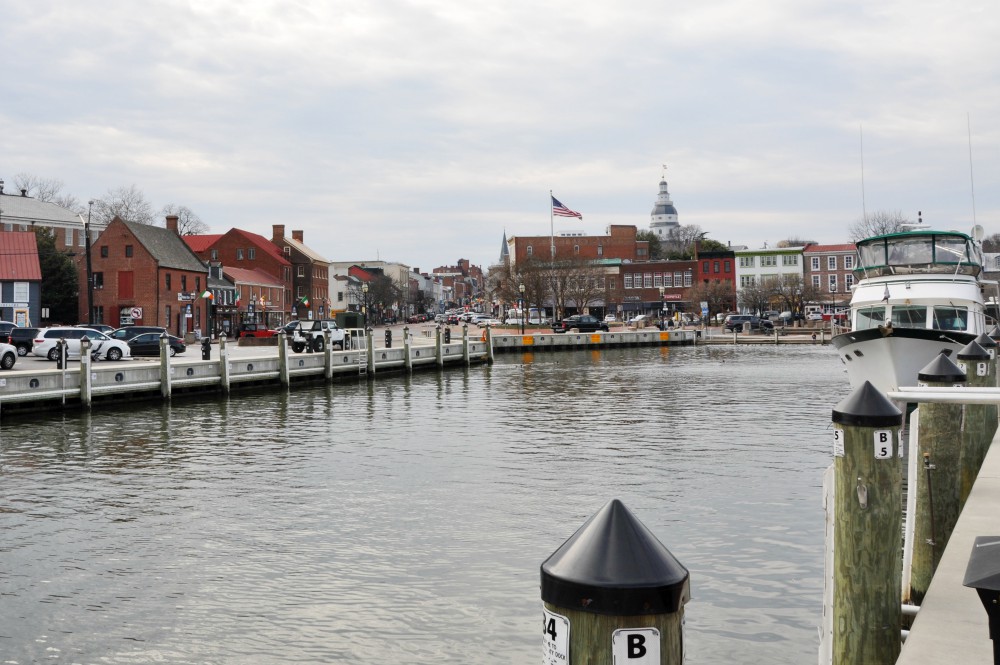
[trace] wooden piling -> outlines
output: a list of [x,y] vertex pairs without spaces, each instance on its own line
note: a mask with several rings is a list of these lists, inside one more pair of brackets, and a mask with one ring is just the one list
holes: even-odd
[[[917,491],[914,514],[914,534],[909,597],[913,603],[920,604],[926,592],[958,517],[961,488],[961,439],[960,435],[963,406],[958,404],[926,403],[919,407],[917,478],[909,478],[908,491]],[[918,373],[918,385],[933,387],[963,386],[966,381],[966,374],[945,355],[940,354]]]
[[404,366],[407,372],[412,372],[411,336],[409,327],[407,325],[403,330]]
[[462,346],[463,360],[465,365],[468,366],[471,364],[469,344],[469,340],[468,323],[462,325]]
[[900,653],[901,611],[901,565],[899,538],[902,526],[902,468],[899,432],[903,419],[902,412],[870,383],[866,381],[833,409],[834,439],[833,615],[832,662],[837,665],[892,665]]
[[220,383],[224,393],[229,394],[231,390],[230,378],[231,370],[229,363],[229,352],[227,344],[227,336],[223,334],[219,336],[219,351],[220,373]]
[[91,340],[85,336],[81,341],[80,372],[80,397],[82,406],[89,408],[92,403],[92,377],[91,368],[92,364],[91,351]]
[[[983,461],[988,444],[987,405],[968,404],[963,406],[960,449],[960,476],[961,480],[958,511],[960,512],[968,497]],[[957,365],[966,374],[966,385],[970,387],[988,387],[994,379],[990,375],[990,354],[974,340],[957,353]]]
[[166,399],[170,398],[172,392],[170,358],[169,351],[169,341],[168,337],[165,333],[160,335],[159,341],[160,351],[160,380],[161,395]]
[[[990,356],[989,365],[989,375],[990,379],[987,385],[992,386],[998,386],[998,374],[997,370],[998,362],[997,356],[1000,349],[996,341],[984,333],[981,333],[975,340]],[[996,433],[998,425],[998,417],[1000,413],[996,404],[992,404],[986,406],[986,418],[987,422],[986,439],[982,453],[983,459],[990,444]]]
[[436,352],[436,357],[438,368],[443,367],[444,363],[443,343],[442,336],[442,329],[439,325],[436,330],[435,348]]
[[541,594],[543,602],[543,664],[590,665],[633,662],[663,665],[681,665],[683,658],[682,624],[684,604],[690,599],[689,573],[622,502],[615,498],[594,515],[541,565]]
[[290,378],[288,350],[288,346],[285,342],[285,331],[281,330],[278,334],[279,339],[278,346],[278,357],[280,384],[287,388],[290,384]]

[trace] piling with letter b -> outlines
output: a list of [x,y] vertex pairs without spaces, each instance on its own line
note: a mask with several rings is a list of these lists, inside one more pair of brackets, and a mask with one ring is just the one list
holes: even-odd
[[902,566],[899,541],[902,525],[902,469],[899,433],[903,418],[902,412],[869,382],[865,382],[833,409],[832,418],[834,425],[833,573],[832,662],[838,665],[872,664],[891,665],[899,657],[901,622],[900,603]]
[[[919,406],[919,412],[917,476],[909,479],[908,491],[916,493],[916,506],[914,512],[914,534],[909,597],[914,604],[921,604],[958,518],[961,490],[961,436],[963,409],[962,404],[926,403]],[[918,385],[932,387],[960,387],[966,384],[966,373],[945,355],[940,354],[918,373]]]
[[619,499],[608,502],[541,565],[541,594],[543,602],[543,665],[595,665],[599,664],[660,665],[680,665],[683,660],[682,622],[684,605],[690,598],[689,573]]

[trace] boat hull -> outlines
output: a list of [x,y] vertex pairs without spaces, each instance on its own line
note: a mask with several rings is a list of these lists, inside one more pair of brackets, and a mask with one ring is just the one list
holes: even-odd
[[897,390],[902,386],[917,386],[917,374],[940,353],[945,353],[954,359],[958,351],[976,338],[974,334],[928,329],[902,328],[871,328],[837,335],[831,339],[846,367],[851,387],[855,388],[867,381],[884,393]]

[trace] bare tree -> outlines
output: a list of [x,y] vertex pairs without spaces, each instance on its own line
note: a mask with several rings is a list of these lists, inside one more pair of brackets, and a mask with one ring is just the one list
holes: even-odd
[[686,300],[696,303],[707,302],[710,318],[713,314],[730,312],[735,309],[735,290],[732,282],[728,280],[708,280],[693,286],[687,291]]
[[739,304],[743,309],[748,310],[752,313],[759,314],[768,309],[773,295],[773,286],[770,279],[761,281],[756,281],[741,288],[738,293]]
[[1000,233],[995,233],[984,238],[982,242],[982,248],[984,252],[995,253],[1000,251]]
[[668,232],[668,236],[662,243],[662,254],[663,258],[679,260],[691,259],[693,255],[695,242],[703,239],[706,234],[698,225],[683,225]]
[[47,202],[55,202],[54,200],[60,193],[64,186],[62,180],[42,178],[31,174],[23,173],[15,174],[14,183],[18,191],[25,190],[26,194],[40,201]]
[[133,184],[127,187],[123,186],[113,190],[109,189],[104,197],[94,199],[92,213],[95,220],[106,225],[116,216],[125,221],[152,225],[156,224],[152,206],[145,198],[142,192]]
[[[585,259],[572,259],[553,264],[549,276],[557,312],[566,312],[568,306],[574,307],[578,313],[582,313],[587,308],[603,299],[604,295],[604,272],[601,267]],[[559,313],[554,313],[557,319]]]
[[891,211],[879,210],[861,218],[849,226],[848,230],[852,242],[857,242],[869,237],[898,232],[902,230],[904,224],[911,222],[901,211]]
[[170,203],[162,207],[161,213],[161,217],[172,215],[178,216],[178,233],[183,236],[188,235],[198,235],[207,233],[209,229],[208,225],[195,213],[191,209],[186,206]]

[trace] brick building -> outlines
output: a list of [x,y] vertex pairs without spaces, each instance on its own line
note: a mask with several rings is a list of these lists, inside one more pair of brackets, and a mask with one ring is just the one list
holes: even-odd
[[331,301],[329,276],[331,262],[304,244],[304,235],[302,230],[293,230],[291,238],[285,236],[285,225],[272,225],[272,244],[280,250],[283,256],[292,266],[292,297],[289,301],[296,316],[301,319],[324,318],[329,316],[333,306]]
[[554,244],[556,261],[576,258],[594,260],[603,259],[618,259],[632,261],[645,261],[649,259],[648,241],[637,241],[637,227],[628,225],[611,225],[604,236],[513,236],[508,239],[507,259],[511,266],[531,259],[548,261],[552,256],[551,248]]
[[[199,296],[207,285],[208,269],[178,235],[176,216],[167,216],[167,228],[122,221],[116,217],[98,237],[92,246],[93,295],[94,309],[93,316],[87,317],[87,299],[84,293],[80,300],[80,320],[117,326],[136,324],[162,326],[175,335],[204,330],[208,321],[207,300]],[[86,262],[78,261],[80,284],[87,285]]]
[[844,244],[826,245],[812,244],[805,247],[803,251],[804,261],[804,282],[812,286],[821,297],[811,304],[813,310],[821,309],[825,314],[841,310],[848,306],[854,281],[853,271],[856,266],[857,249],[853,243]]
[[4,256],[0,263],[0,320],[14,322],[20,327],[38,326],[41,321],[41,274],[36,235],[30,232],[0,232],[0,256]]

